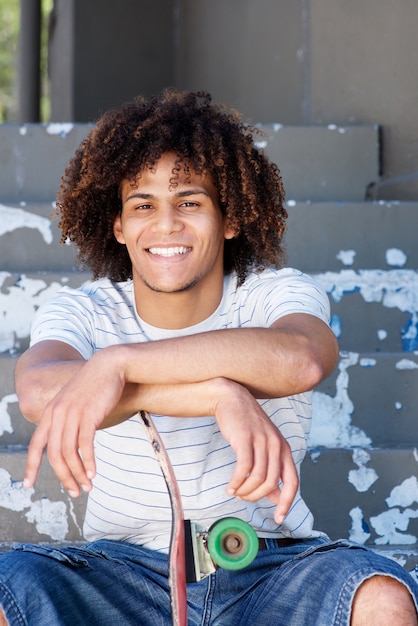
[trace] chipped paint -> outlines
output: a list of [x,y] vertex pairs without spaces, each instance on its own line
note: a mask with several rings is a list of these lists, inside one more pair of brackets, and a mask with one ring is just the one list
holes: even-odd
[[357,448],[353,452],[353,462],[358,466],[358,470],[350,470],[348,476],[348,480],[355,488],[359,492],[365,492],[378,480],[378,476],[376,472],[373,468],[367,468],[366,465],[371,459],[370,455],[364,450]]
[[415,362],[409,359],[402,359],[396,363],[395,368],[398,370],[409,370],[418,369],[418,364]]
[[35,501],[31,501],[36,491],[32,488],[24,490],[22,481],[12,481],[11,476],[7,470],[0,468],[0,507],[17,512],[25,511],[25,517],[29,523],[34,524],[38,533],[48,536],[57,541],[63,541],[68,534],[69,529],[66,504],[62,501],[53,502],[46,498],[42,498]]
[[360,359],[359,363],[361,367],[367,367],[367,368],[375,366],[377,362],[376,359],[372,358],[365,358],[365,357]]
[[386,339],[388,334],[386,330],[381,329],[377,331],[377,335],[379,340],[382,341]]
[[46,132],[50,135],[60,135],[61,137],[65,137],[72,131],[74,127],[74,123],[49,123],[46,127]]
[[418,518],[418,511],[416,505],[418,502],[418,480],[416,476],[411,476],[398,485],[393,488],[389,496],[385,501],[389,509],[376,516],[370,518],[370,522],[379,537],[375,541],[376,545],[394,544],[405,545],[415,544],[417,541],[417,536],[403,532],[408,530],[410,520]]
[[7,233],[9,233],[22,228],[26,228],[38,230],[46,244],[51,244],[53,241],[53,236],[51,228],[51,223],[50,219],[38,215],[16,207],[10,207],[0,204],[0,237]]
[[409,545],[417,543],[417,536],[402,532],[408,529],[410,519],[418,518],[418,510],[408,509],[402,511],[398,508],[393,508],[388,511],[385,511],[378,515],[370,518],[370,523],[379,537],[373,542],[377,545],[384,545],[388,544],[395,545]]
[[8,405],[13,403],[17,403],[18,399],[16,394],[9,394],[0,399],[0,436],[4,434],[5,432],[10,433],[14,433],[12,426],[11,417],[8,412]]
[[355,258],[356,252],[353,250],[341,250],[336,256],[337,260],[339,260],[344,264],[342,265],[348,266],[353,265]]
[[339,302],[348,293],[359,292],[366,303],[377,302],[389,308],[397,308],[402,311],[410,312],[418,310],[418,273],[413,270],[361,270],[357,271],[351,270],[342,270],[338,272],[326,272],[315,276],[316,280],[320,283],[335,302]]
[[0,507],[8,509],[12,511],[21,511],[31,506],[31,498],[34,493],[34,489],[33,488],[25,490],[21,481],[12,481],[9,472],[3,468],[0,468]]
[[387,250],[385,256],[387,264],[391,266],[402,267],[406,264],[407,260],[407,255],[401,250],[396,248],[392,248]]
[[16,283],[12,285],[5,286],[7,280],[12,275],[7,272],[0,272],[0,315],[2,322],[0,329],[0,353],[19,349],[19,340],[28,337],[30,333],[30,326],[36,309],[45,301],[51,298],[63,284],[56,282],[52,282],[48,285],[46,281],[39,278],[35,279],[22,275]]
[[393,488],[390,495],[386,500],[387,506],[392,507],[399,506],[405,508],[410,506],[415,503],[418,503],[418,480],[416,476],[411,476],[403,481],[400,485]]
[[354,507],[349,513],[350,517],[352,521],[351,527],[349,533],[349,539],[354,542],[361,544],[363,544],[367,542],[371,535],[368,527],[364,519],[363,513],[360,507]]
[[388,308],[396,308],[403,312],[409,313],[410,317],[401,332],[403,350],[409,352],[418,350],[418,272],[411,270],[399,270],[362,270],[358,271],[350,270],[342,270],[338,272],[328,272],[316,275],[316,279],[323,287],[335,302],[340,302],[345,295],[356,292],[360,294],[367,303],[377,302]]
[[313,393],[313,412],[312,427],[308,443],[309,447],[322,447],[336,448],[356,446],[367,446],[371,444],[371,440],[366,433],[351,423],[351,417],[355,407],[348,394],[349,378],[347,369],[358,363],[359,354],[350,352],[343,352],[338,365],[339,373],[336,382],[336,395],[333,397],[318,391]]
[[80,535],[81,537],[83,534],[82,529],[78,522],[75,511],[73,498],[72,500],[71,496],[69,499],[68,497],[69,514],[72,520]]
[[24,515],[29,523],[34,523],[38,533],[49,535],[53,540],[62,541],[66,538],[69,530],[67,515],[67,511],[65,503],[61,501],[53,502],[46,498],[42,498],[32,504],[31,509]]
[[[416,506],[418,502],[418,481],[416,476],[411,476],[403,481],[400,485],[394,487],[389,496],[385,501],[389,509],[375,516],[370,517],[370,525],[378,536],[374,540],[374,545],[412,545],[417,543],[417,536],[407,532],[410,520],[418,518],[418,510]],[[363,512],[360,507],[356,507],[349,512],[352,522],[349,536],[350,540],[365,544],[371,537],[370,530],[364,518]],[[358,463],[368,462],[367,458],[359,454],[357,458]],[[367,452],[363,451],[368,456]]]
[[331,317],[330,322],[330,326],[336,337],[338,338],[341,336],[342,330],[342,321],[339,315],[333,314]]

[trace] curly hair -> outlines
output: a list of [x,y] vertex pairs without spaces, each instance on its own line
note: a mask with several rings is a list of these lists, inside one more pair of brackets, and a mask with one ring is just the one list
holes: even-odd
[[224,273],[236,271],[239,283],[243,282],[250,267],[281,266],[285,256],[281,245],[287,213],[284,207],[284,191],[278,167],[269,160],[255,145],[255,137],[260,131],[244,122],[238,112],[223,105],[215,105],[207,92],[192,93],[166,89],[158,96],[148,99],[140,97],[104,114],[77,150],[64,173],[57,199],[57,212],[62,233],[61,242],[71,241],[77,249],[79,261],[92,271],[94,278],[107,277],[115,281],[124,281],[132,277],[132,265],[125,246],[117,242],[113,232],[114,220],[121,210],[120,185],[122,180],[135,180],[142,168],[154,166],[165,152],[174,152],[186,171],[192,169],[197,174],[209,174],[218,193],[219,205],[228,225],[236,231],[234,239],[225,241],[224,256]]

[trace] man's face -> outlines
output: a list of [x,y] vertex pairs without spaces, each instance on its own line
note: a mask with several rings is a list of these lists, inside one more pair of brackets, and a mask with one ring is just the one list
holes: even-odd
[[211,289],[223,284],[223,257],[224,239],[233,237],[234,233],[225,224],[218,202],[218,195],[209,175],[198,175],[192,171],[186,178],[182,170],[173,187],[173,169],[176,163],[176,154],[167,152],[152,169],[146,168],[140,172],[134,184],[126,179],[121,185],[122,213],[114,222],[115,239],[126,246],[132,262],[134,284],[137,292],[179,293],[193,290],[200,291],[204,289],[210,298]]

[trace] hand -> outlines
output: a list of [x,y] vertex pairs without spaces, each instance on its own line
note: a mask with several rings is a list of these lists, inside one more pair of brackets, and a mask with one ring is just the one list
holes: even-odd
[[278,525],[282,523],[292,504],[297,492],[299,481],[289,444],[258,403],[247,389],[228,380],[226,392],[217,403],[215,414],[221,431],[236,453],[237,463],[227,489],[228,494],[250,501],[255,501],[265,497],[277,505],[274,518]]
[[39,423],[29,445],[24,483],[25,488],[32,487],[36,481],[45,448],[50,463],[56,475],[72,497],[80,495],[80,485],[85,492],[90,491],[92,487],[92,479],[95,475],[94,444],[95,433],[118,402],[122,394],[125,383],[122,375],[112,362],[105,350],[95,354],[46,406]]

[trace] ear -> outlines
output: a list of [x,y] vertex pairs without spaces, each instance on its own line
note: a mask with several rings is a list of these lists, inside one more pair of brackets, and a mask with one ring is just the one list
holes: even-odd
[[238,235],[238,234],[235,228],[232,228],[225,220],[224,225],[224,239],[228,240],[232,239]]
[[124,238],[122,229],[121,216],[118,214],[114,221],[113,229],[114,235],[116,239],[120,244],[124,244],[126,243]]

